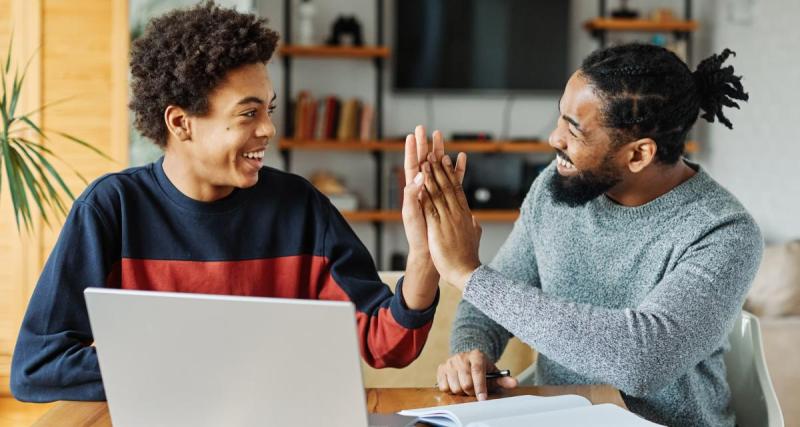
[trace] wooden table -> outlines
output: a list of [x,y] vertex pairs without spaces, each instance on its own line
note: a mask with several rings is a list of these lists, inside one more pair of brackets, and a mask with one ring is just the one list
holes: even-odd
[[[367,408],[370,413],[390,414],[405,409],[453,404],[474,401],[475,397],[449,395],[433,388],[382,388],[380,389],[367,389]],[[61,402],[36,422],[35,427],[53,426],[110,427],[111,421],[107,404],[103,402]],[[519,387],[513,390],[492,394],[489,399],[494,398],[521,395],[553,396],[567,394],[576,394],[587,398],[594,404],[611,403],[627,409],[618,390],[608,385],[579,385],[577,386],[553,386]]]

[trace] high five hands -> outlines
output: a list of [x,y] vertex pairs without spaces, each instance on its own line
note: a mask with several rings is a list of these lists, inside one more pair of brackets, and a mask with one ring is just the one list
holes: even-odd
[[[478,251],[481,234],[481,227],[470,211],[462,185],[466,167],[466,155],[460,152],[454,165],[449,157],[445,155],[441,132],[433,132],[433,150],[428,154],[424,127],[418,126],[414,135],[409,135],[406,140],[406,171],[407,183],[414,182],[413,194],[408,189],[405,195],[404,209],[414,210],[416,219],[423,220],[426,228],[427,247],[435,267],[443,280],[463,291],[467,281],[474,270],[480,266]],[[474,396],[479,400],[486,400],[489,391],[499,388],[515,388],[518,381],[512,377],[503,377],[496,379],[486,379],[486,373],[498,370],[486,354],[477,350],[455,354],[437,368],[437,384],[439,389],[444,392]],[[417,147],[417,153],[409,153],[409,147]],[[419,203],[405,203],[415,199]]]
[[[470,211],[462,185],[466,167],[466,154],[459,153],[455,163],[445,154],[441,132],[437,131],[433,132],[433,150],[427,154],[427,145],[424,126],[417,126],[414,135],[408,135],[406,142],[406,178],[408,184],[410,176],[415,169],[421,171],[411,178],[415,185],[418,203],[404,203],[404,218],[406,209],[416,211],[408,217],[423,218],[427,232],[427,247],[436,269],[444,280],[462,290],[471,274],[480,264],[478,253],[481,230],[480,226]],[[416,147],[417,153],[410,153],[409,147]],[[407,189],[406,196],[412,196]],[[418,237],[422,233],[415,233]]]

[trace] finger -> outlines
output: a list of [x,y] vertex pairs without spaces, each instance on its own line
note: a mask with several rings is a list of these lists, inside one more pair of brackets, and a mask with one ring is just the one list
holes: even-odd
[[426,221],[429,225],[433,224],[438,223],[439,219],[439,215],[437,210],[427,190],[424,188],[420,190],[419,199]]
[[459,382],[464,393],[465,394],[470,396],[475,395],[472,375],[471,372],[471,367],[467,365],[463,365],[457,370]]
[[410,134],[406,138],[404,150],[405,157],[404,160],[405,180],[405,184],[409,185],[415,176],[419,171],[419,159],[417,153],[417,144],[414,135]]
[[467,199],[460,181],[457,176],[449,156],[445,155],[442,159],[443,170],[448,179],[453,190],[453,194],[458,204],[462,209],[467,210],[469,209]]
[[422,173],[418,172],[404,189],[402,209],[415,215],[422,215],[421,204],[419,203],[420,197],[420,193],[425,190],[422,184],[424,178]]
[[[443,216],[447,213],[448,209],[446,200],[443,198],[445,197],[437,182],[432,168],[430,162],[426,161],[423,165],[423,173],[425,177],[424,182],[428,195],[439,217]],[[432,154],[430,154],[431,158]]]
[[451,393],[455,394],[459,394],[464,393],[462,389],[459,382],[457,370],[451,366],[448,366],[446,373],[446,380],[449,386]]
[[424,126],[418,125],[415,129],[415,136],[417,147],[418,164],[422,164],[426,160],[428,153],[428,144]]
[[438,130],[433,132],[433,146],[432,150],[436,159],[437,160],[441,159],[444,155],[444,142],[442,133]]
[[474,391],[479,401],[481,400],[485,400],[488,394],[485,375],[486,371],[484,360],[481,354],[477,352],[470,353],[471,373],[474,386]]
[[466,171],[467,156],[464,152],[460,152],[457,157],[455,168],[455,173],[458,179],[459,183],[463,183],[463,181]]
[[444,158],[439,162],[433,161],[433,155],[431,154],[428,162],[433,173],[434,178],[438,186],[445,204],[449,211],[456,212],[460,207],[459,203],[455,194],[453,186],[445,171],[445,167],[442,166],[442,162]]
[[510,377],[502,377],[497,379],[496,382],[497,385],[505,389],[511,389],[517,387],[518,383],[517,379],[509,376]]
[[437,385],[440,391],[445,392],[449,391],[449,384],[447,380],[445,372],[446,372],[446,364],[440,364],[437,370]]

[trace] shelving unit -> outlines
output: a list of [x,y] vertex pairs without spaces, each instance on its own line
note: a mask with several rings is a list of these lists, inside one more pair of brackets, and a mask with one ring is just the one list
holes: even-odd
[[[283,138],[278,145],[287,170],[291,170],[292,152],[298,151],[343,152],[357,152],[370,153],[375,163],[374,190],[376,205],[373,209],[341,212],[350,223],[370,223],[374,226],[375,238],[374,257],[379,270],[383,263],[383,224],[402,221],[400,211],[384,209],[384,159],[386,153],[403,151],[404,141],[383,139],[383,82],[385,61],[391,54],[391,50],[384,45],[384,25],[383,20],[384,0],[376,0],[375,16],[376,28],[375,45],[358,47],[344,46],[300,46],[292,44],[292,0],[284,0],[285,43],[277,50],[284,64],[284,109],[287,113],[284,129],[289,130],[292,93],[292,68],[294,59],[311,58],[318,59],[363,60],[371,61],[375,71],[374,94],[376,139],[367,141],[355,140],[348,141]],[[662,21],[610,19],[606,17],[606,0],[600,0],[600,16],[585,23],[585,27],[605,46],[607,31],[671,32],[678,37],[685,37],[687,41],[687,54],[690,54],[690,34],[698,28],[698,22],[691,20],[691,0],[685,0],[685,20]],[[529,153],[552,154],[553,150],[546,141],[456,141],[445,143],[446,152],[453,153],[462,151],[469,153],[505,153],[522,154]],[[520,213],[517,209],[507,210],[473,210],[478,220],[486,222],[514,222]],[[687,153],[697,152],[697,143],[688,142]]]
[[594,31],[625,31],[648,32],[677,32],[679,33],[695,31],[699,26],[696,20],[689,20],[654,21],[643,19],[624,19],[602,18],[595,18],[583,24],[587,30]]
[[612,31],[643,32],[672,32],[676,38],[685,40],[686,46],[687,62],[691,63],[692,53],[691,36],[699,27],[698,22],[692,19],[692,0],[684,0],[684,19],[678,19],[657,21],[646,19],[631,19],[609,18],[607,14],[606,0],[599,0],[599,10],[598,17],[586,22],[583,26],[596,37],[603,48],[607,45],[607,32]]
[[329,46],[325,45],[313,46],[282,45],[279,49],[279,55],[286,57],[340,58],[360,59],[386,58],[390,56],[390,52],[389,48],[381,46],[365,46],[361,47],[339,46]]
[[[284,129],[289,132],[291,122],[292,74],[292,58],[371,60],[374,66],[375,74],[374,84],[375,130],[377,142],[383,139],[383,92],[384,60],[390,56],[390,49],[384,45],[384,30],[383,26],[384,0],[376,0],[375,5],[376,38],[374,46],[302,46],[292,45],[292,0],[284,0],[285,44],[279,50],[279,54],[282,58],[284,67],[284,91],[288,94],[284,98],[284,111],[287,111]],[[380,216],[366,216],[357,214],[351,217],[350,221],[371,221],[375,232],[375,241],[374,256],[378,269],[382,269],[383,259],[383,221]],[[379,212],[383,198],[384,150],[364,150],[372,153],[376,167],[374,189],[377,208],[375,212]],[[282,143],[280,147],[286,170],[291,170],[291,152],[298,147]],[[331,144],[317,147],[322,150],[330,149]],[[352,219],[352,218],[367,218],[363,220]]]

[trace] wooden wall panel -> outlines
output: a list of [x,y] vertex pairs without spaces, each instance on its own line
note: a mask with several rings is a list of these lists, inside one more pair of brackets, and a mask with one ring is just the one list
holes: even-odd
[[[115,159],[112,163],[71,142],[60,140],[49,142],[49,146],[90,181],[105,173],[122,169],[127,163],[128,132],[127,103],[127,83],[128,43],[127,2],[123,0],[104,1],[86,0],[0,0],[0,44],[4,53],[12,26],[21,48],[18,57],[38,48],[41,61],[29,76],[34,87],[27,90],[26,111],[40,104],[70,98],[65,102],[45,111],[39,119],[46,128],[67,132],[93,144]],[[58,222],[48,229],[39,221],[31,236],[18,236],[7,192],[5,188],[0,203],[0,395],[8,393],[8,369],[21,318],[41,269],[57,238],[61,226]],[[75,194],[80,194],[86,185],[66,167],[60,167],[62,175]]]
[[[0,269],[0,394],[8,394],[8,377],[12,351],[32,285],[38,272],[40,261],[40,222],[36,214],[30,231],[18,231],[14,217],[6,178],[3,183],[0,205]],[[41,100],[41,66],[39,49],[41,29],[40,0],[7,0],[0,3],[0,22],[0,51],[5,59],[11,35],[13,32],[13,53],[10,74],[17,68],[21,69],[31,60],[17,110],[24,113],[39,107]],[[36,140],[35,135],[28,133],[27,137]]]

